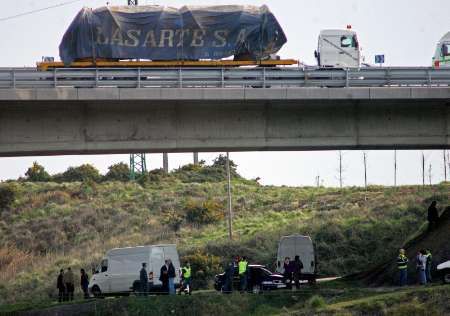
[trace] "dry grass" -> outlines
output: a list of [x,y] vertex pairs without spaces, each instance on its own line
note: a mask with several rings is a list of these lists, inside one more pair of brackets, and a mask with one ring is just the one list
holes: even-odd
[[33,262],[33,256],[31,253],[20,250],[12,246],[8,246],[0,248],[0,282],[6,282],[13,278],[15,275],[23,270]]

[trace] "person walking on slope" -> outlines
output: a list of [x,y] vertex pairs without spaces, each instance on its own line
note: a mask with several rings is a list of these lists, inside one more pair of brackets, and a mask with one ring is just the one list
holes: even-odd
[[405,254],[405,250],[404,249],[400,249],[399,254],[397,258],[397,265],[399,272],[399,280],[400,286],[404,286],[407,285],[407,273],[408,261],[409,261]]
[[148,291],[148,284],[149,280],[148,279],[148,275],[146,269],[146,262],[142,263],[142,267],[140,271],[140,295],[145,296],[147,295]]
[[432,261],[432,255],[430,250],[426,250],[425,255],[427,260],[426,261],[426,270],[425,268],[426,275],[426,279],[428,283],[431,283],[432,281],[431,275]]
[[74,283],[74,275],[71,269],[71,267],[68,267],[66,272],[64,274],[64,280],[66,288],[66,300],[69,301],[73,301],[74,297],[74,288],[75,290]]
[[86,273],[84,269],[81,269],[80,272],[80,284],[82,291],[84,295],[84,299],[88,299],[89,297],[88,287],[89,283],[89,277],[87,273]]
[[238,265],[238,269],[240,282],[240,289],[241,293],[242,293],[247,290],[247,273],[248,263],[245,256],[239,261]]
[[296,255],[293,264],[293,277],[295,285],[297,290],[300,288],[300,282],[301,272],[303,268],[303,264],[298,255]]
[[65,295],[66,297],[65,291],[66,291],[64,279],[64,271],[65,270],[61,269],[59,274],[57,278],[58,299],[59,302],[61,302],[65,300]]
[[429,207],[428,209],[428,213],[427,218],[429,223],[428,230],[429,231],[431,231],[437,227],[439,219],[439,215],[438,211],[436,207],[437,203],[436,201],[433,201]]
[[416,258],[416,268],[417,270],[419,283],[422,285],[426,285],[427,281],[426,276],[426,260],[427,262],[426,251],[424,250],[420,250]]

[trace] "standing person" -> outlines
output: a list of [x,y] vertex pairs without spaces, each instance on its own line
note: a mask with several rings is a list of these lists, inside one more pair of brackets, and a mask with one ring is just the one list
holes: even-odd
[[425,255],[427,260],[426,261],[426,279],[428,283],[431,283],[432,281],[431,275],[432,261],[432,255],[430,250],[426,250],[426,251]]
[[64,275],[64,271],[65,270],[61,269],[59,274],[57,278],[58,299],[59,302],[61,302],[65,300],[65,296],[66,296],[65,292],[66,288],[65,289]]
[[165,264],[161,267],[160,271],[160,275],[159,279],[162,283],[162,292],[166,294],[169,292],[169,282],[168,269],[169,267],[168,260],[165,260]]
[[289,257],[286,257],[284,261],[284,265],[283,266],[284,270],[283,274],[284,278],[284,282],[286,283],[287,289],[291,289],[292,287],[292,265]]
[[182,286],[180,289],[179,293],[180,295],[182,291],[184,291],[188,294],[191,295],[191,267],[189,262],[187,262],[184,267],[181,268]]
[[242,294],[247,288],[247,273],[248,263],[245,256],[239,261],[238,265],[238,269],[240,282],[240,290]]
[[399,280],[400,286],[404,286],[407,285],[407,269],[408,261],[409,261],[405,254],[405,250],[404,249],[400,249],[399,252],[399,254],[397,258],[397,265],[399,272]]
[[426,263],[427,259],[425,255],[426,254],[425,250],[420,250],[416,258],[416,268],[417,270],[419,283],[422,285],[426,285],[427,282],[426,277],[426,270],[425,272],[426,267]]
[[146,269],[146,262],[142,263],[142,267],[140,271],[140,295],[146,296],[148,292],[148,281],[149,283],[148,275]]
[[176,294],[175,285],[176,272],[171,260],[169,258],[168,260],[169,265],[168,268],[168,278],[169,294],[174,295],[172,294]]
[[88,299],[89,297],[88,287],[89,283],[89,277],[87,273],[86,273],[84,269],[81,269],[80,272],[80,284],[82,291],[84,295],[84,299]]
[[71,267],[68,267],[66,272],[64,274],[64,278],[66,289],[66,300],[69,301],[73,301],[74,297],[74,275],[71,269]]
[[303,268],[303,264],[298,255],[296,255],[294,260],[293,267],[293,276],[295,284],[297,291],[300,287],[300,283],[301,271]]
[[437,203],[436,201],[432,201],[432,202],[428,209],[428,213],[427,218],[429,223],[428,230],[429,231],[431,231],[438,226],[439,216],[438,211],[436,207]]
[[235,271],[235,267],[234,262],[229,262],[225,270],[225,274],[224,278],[225,278],[224,282],[223,289],[222,289],[224,293],[232,293],[233,289],[233,280]]

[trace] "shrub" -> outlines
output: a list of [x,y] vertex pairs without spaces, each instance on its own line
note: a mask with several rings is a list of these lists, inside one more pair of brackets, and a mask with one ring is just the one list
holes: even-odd
[[211,200],[207,200],[203,202],[203,203],[197,200],[192,199],[188,199],[185,205],[186,217],[187,221],[194,224],[208,224],[216,222],[223,219],[223,207],[217,201]]
[[71,182],[80,181],[91,180],[95,182],[99,182],[101,180],[101,176],[98,170],[93,166],[89,164],[84,164],[78,167],[69,167],[64,173],[56,175],[53,177],[55,181],[60,182]]
[[192,280],[194,288],[206,288],[208,284],[208,280],[212,279],[216,273],[221,272],[221,268],[220,263],[221,262],[220,257],[203,253],[203,252],[197,251],[189,255],[183,256],[183,264],[189,262],[191,266],[193,275],[193,280]]
[[43,166],[39,165],[37,162],[33,162],[33,165],[29,168],[25,174],[26,176],[26,180],[34,182],[45,182],[50,181],[51,178]]
[[163,220],[162,220],[165,225],[169,226],[172,230],[177,231],[180,229],[181,225],[183,222],[183,217],[174,210],[170,210],[166,212],[165,212],[163,216]]
[[15,185],[13,184],[6,184],[0,186],[0,211],[7,210],[11,207],[12,203],[15,201],[17,194],[17,189]]
[[128,165],[122,162],[121,162],[108,167],[108,171],[104,178],[105,181],[120,181],[125,182],[130,180],[130,170]]
[[324,298],[318,295],[314,295],[306,302],[306,306],[312,309],[317,309],[322,308],[326,306],[326,302],[325,302]]

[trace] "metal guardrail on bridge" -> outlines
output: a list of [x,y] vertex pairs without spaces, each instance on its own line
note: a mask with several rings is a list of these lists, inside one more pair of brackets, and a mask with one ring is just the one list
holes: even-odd
[[0,88],[42,88],[65,87],[88,88],[104,87],[133,88],[204,88],[212,87],[227,88],[252,87],[256,88],[287,87],[357,87],[402,86],[450,86],[450,68],[443,68],[439,69],[422,67],[384,68],[338,69],[311,69],[292,67],[266,68],[259,68],[157,68],[139,68],[135,69],[121,68],[112,69],[108,68],[87,69],[63,68],[44,71],[40,71],[34,68],[0,68]]

